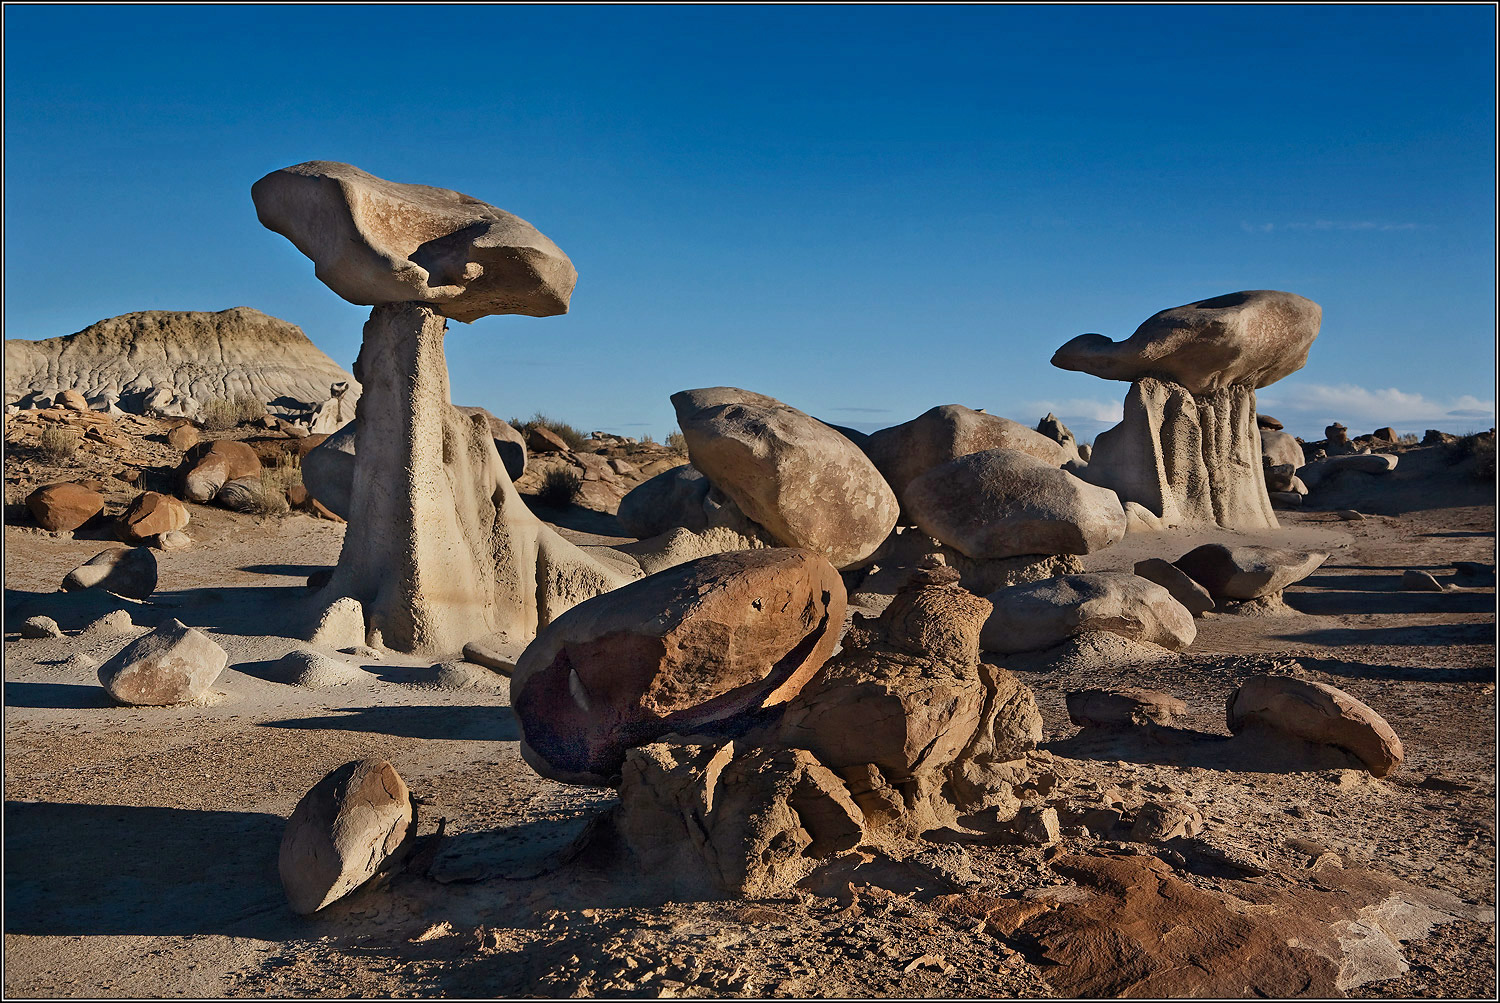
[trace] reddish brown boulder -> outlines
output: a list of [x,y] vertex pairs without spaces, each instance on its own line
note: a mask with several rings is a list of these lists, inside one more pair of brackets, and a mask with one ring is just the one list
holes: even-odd
[[604,784],[619,773],[626,751],[669,733],[732,732],[747,726],[759,710],[789,701],[834,651],[844,616],[846,600],[842,579],[825,558],[795,549],[766,549],[714,555],[687,562],[577,604],[544,628],[521,655],[512,682],[513,705],[523,732],[522,755],[541,775],[571,783]]
[[64,483],[44,486],[31,493],[25,503],[40,526],[51,531],[69,531],[79,528],[100,512],[104,506],[104,499],[97,491],[83,485],[74,483]]
[[142,543],[160,534],[185,528],[190,520],[190,515],[184,504],[175,498],[149,490],[137,497],[120,516],[116,524],[117,535],[126,542]]
[[171,447],[185,452],[200,442],[199,430],[189,422],[185,422],[170,429],[167,434],[167,442]]
[[561,453],[571,452],[571,448],[561,437],[544,426],[538,425],[526,430],[525,434],[527,447],[533,452],[542,453],[556,452]]
[[1398,766],[1404,755],[1401,741],[1389,724],[1374,710],[1348,693],[1326,684],[1284,676],[1251,676],[1231,695],[1226,708],[1227,725],[1237,735],[1254,725],[1289,734],[1308,742],[1340,748],[1355,756],[1376,777],[1385,777]]
[[227,482],[257,475],[261,469],[261,460],[253,448],[245,443],[232,440],[217,440],[209,443],[201,443],[188,451],[183,467],[183,495],[188,500],[201,503],[209,502]]

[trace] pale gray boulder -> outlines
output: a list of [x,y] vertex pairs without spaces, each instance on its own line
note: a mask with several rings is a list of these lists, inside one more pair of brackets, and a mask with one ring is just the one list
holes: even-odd
[[1294,472],[1307,464],[1303,448],[1293,435],[1268,427],[1260,427],[1259,432],[1263,465],[1268,467],[1283,465],[1291,465]]
[[366,759],[345,764],[326,775],[300,800],[287,823],[279,849],[278,870],[288,902],[295,912],[308,916],[358,888],[380,871],[388,862],[410,850],[416,831],[416,811],[405,783],[391,764],[382,759]]
[[910,518],[926,533],[972,558],[989,559],[1022,555],[1087,554],[1119,542],[1126,530],[1125,513],[1113,491],[1089,484],[1069,472],[1021,451],[1001,448],[970,454],[930,469],[913,480],[906,488],[904,503]]
[[62,591],[70,591],[97,588],[122,596],[142,600],[148,599],[155,590],[158,582],[158,567],[156,559],[149,547],[117,547],[101,552],[67,574],[61,584]]
[[1182,556],[1172,564],[1199,584],[1217,600],[1249,600],[1276,593],[1313,573],[1330,556],[1326,553],[1246,545],[1232,547],[1222,544],[1205,544]]
[[22,638],[33,639],[58,638],[63,636],[61,629],[55,620],[47,616],[40,615],[27,618],[20,624],[19,633]]
[[477,199],[448,189],[386,181],[346,163],[313,161],[275,171],[256,182],[251,192],[261,224],[283,235],[314,262],[317,277],[348,302],[375,306],[414,302],[428,304],[439,314],[467,323],[490,314],[522,314],[541,317],[565,313],[578,274],[567,256],[551,241],[524,220]]
[[662,472],[636,486],[621,501],[616,515],[624,534],[640,539],[650,538],[677,528],[695,532],[708,528],[708,517],[703,506],[711,486],[707,478],[689,462]]
[[1187,648],[1197,636],[1192,614],[1159,585],[1133,574],[1109,572],[1066,576],[1002,589],[988,597],[994,607],[979,636],[983,650],[1004,653],[1044,650],[1084,631],[1107,631],[1135,641],[1151,643],[1176,652]]
[[671,397],[694,465],[746,515],[781,543],[821,553],[840,569],[857,565],[867,559],[886,538],[896,523],[899,508],[895,495],[878,470],[854,444],[827,425],[772,398],[734,388],[720,387],[678,392]]
[[111,697],[124,705],[172,705],[192,702],[206,695],[227,664],[228,656],[222,647],[197,630],[173,619],[131,643],[97,669],[99,680]]
[[910,483],[925,472],[966,455],[1002,448],[1020,451],[1056,468],[1076,457],[1076,449],[1070,451],[1054,439],[1014,421],[954,404],[936,407],[907,422],[871,433],[862,447],[905,507],[905,492]]

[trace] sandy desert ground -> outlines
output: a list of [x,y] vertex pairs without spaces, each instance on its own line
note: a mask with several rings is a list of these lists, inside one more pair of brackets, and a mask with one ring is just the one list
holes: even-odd
[[[1112,793],[1127,807],[1157,795],[1186,799],[1201,810],[1224,868],[1159,847],[1070,836],[1051,848],[940,844],[905,862],[856,861],[842,886],[766,901],[672,901],[660,875],[636,873],[600,819],[614,795],[542,780],[520,761],[506,677],[474,665],[435,667],[432,659],[335,655],[359,669],[357,681],[316,691],[273,681],[268,666],[301,642],[278,636],[311,573],[336,562],[344,527],[301,514],[260,518],[192,505],[192,549],[159,555],[161,587],[149,604],[56,589],[64,574],[108,545],[102,532],[64,539],[23,524],[5,526],[5,995],[15,997],[412,996],[844,996],[985,997],[1178,992],[1242,995],[1234,980],[1258,941],[1243,930],[1173,961],[1172,938],[1212,910],[1218,921],[1324,908],[1347,919],[1367,878],[1422,904],[1399,958],[1360,956],[1361,933],[1346,925],[1332,964],[1356,975],[1348,996],[1490,996],[1495,981],[1495,594],[1492,586],[1433,593],[1400,591],[1401,572],[1415,567],[1452,582],[1454,561],[1495,562],[1494,488],[1432,450],[1408,450],[1394,475],[1330,491],[1264,535],[1135,536],[1086,560],[1090,570],[1129,569],[1133,561],[1217,538],[1334,549],[1326,564],[1286,593],[1287,611],[1267,616],[1207,616],[1190,651],[1154,664],[1097,670],[1020,658],[1004,662],[1035,689],[1047,730],[1038,763],[1052,797]],[[369,755],[390,759],[420,799],[420,833],[429,839],[408,865],[307,919],[291,914],[278,883],[276,857],[284,822],[303,793],[334,766]],[[1405,742],[1407,761],[1385,781],[1355,770],[1234,758],[1224,751],[1224,698],[1246,676],[1294,658],[1305,677],[1342,687],[1384,714]],[[168,616],[207,631],[231,656],[206,706],[116,707],[97,683],[93,666]],[[1079,859],[1135,866],[1156,891],[1115,887],[1117,919],[1161,927],[1162,959],[1137,971],[1097,941],[1069,954],[1064,940],[1007,921],[995,904],[1074,915],[1105,886],[1080,879]],[[1071,725],[1062,699],[1068,690],[1103,684],[1153,686],[1186,700],[1189,714],[1175,731],[1099,735]],[[19,639],[15,624],[32,613],[50,614],[65,631],[62,639]],[[1253,984],[1275,996],[1307,990],[1307,973],[1290,969]],[[121,607],[136,625],[122,632],[91,623]],[[566,527],[585,523],[558,517],[572,540],[610,542]],[[1366,518],[1343,522],[1333,509],[1357,507]]]

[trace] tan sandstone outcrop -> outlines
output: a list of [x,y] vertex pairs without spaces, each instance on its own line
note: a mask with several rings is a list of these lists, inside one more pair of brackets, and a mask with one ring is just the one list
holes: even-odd
[[839,569],[858,565],[876,550],[895,526],[899,509],[894,493],[874,465],[853,443],[824,423],[767,396],[728,387],[682,391],[671,396],[693,466],[734,501],[741,511],[786,546],[805,548],[823,554]]
[[522,756],[542,775],[567,782],[601,784],[618,774],[627,749],[669,734],[731,728],[749,722],[757,712],[792,699],[835,649],[846,605],[842,580],[825,558],[801,549],[765,549],[710,556],[673,567],[574,607],[538,634],[519,659],[512,680],[512,703],[523,733]]

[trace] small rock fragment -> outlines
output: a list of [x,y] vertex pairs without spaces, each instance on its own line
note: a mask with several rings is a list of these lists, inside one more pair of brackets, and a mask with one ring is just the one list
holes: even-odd
[[54,638],[63,636],[60,627],[52,618],[44,616],[34,616],[22,621],[19,630],[21,637],[31,639]]
[[1081,727],[1123,727],[1171,724],[1175,717],[1186,712],[1184,701],[1159,691],[1137,688],[1118,689],[1091,689],[1066,693],[1066,703],[1070,719]]
[[1403,573],[1400,586],[1402,591],[1444,592],[1445,588],[1428,572],[1412,569],[1408,569]]

